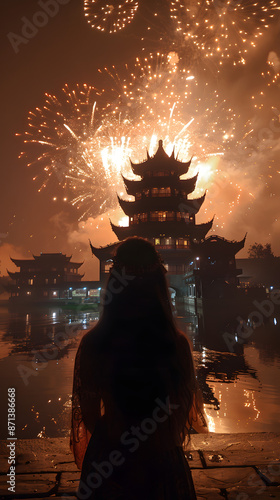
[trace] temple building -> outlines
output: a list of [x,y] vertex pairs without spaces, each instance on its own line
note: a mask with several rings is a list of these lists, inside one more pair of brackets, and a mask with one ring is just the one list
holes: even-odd
[[10,299],[16,301],[26,300],[33,301],[43,301],[78,298],[87,298],[93,294],[99,295],[98,288],[99,282],[89,282],[81,281],[84,275],[79,272],[82,263],[71,262],[71,256],[67,256],[61,253],[42,253],[37,256],[33,256],[33,259],[10,259],[19,269],[19,271],[13,272],[7,272],[14,283],[8,287],[11,294]]
[[[205,199],[205,193],[202,197],[194,199],[189,197],[196,188],[197,176],[186,179],[180,179],[183,175],[188,173],[192,161],[182,162],[175,158],[174,152],[169,157],[163,148],[163,142],[159,141],[157,153],[152,158],[148,155],[146,160],[138,164],[130,162],[133,173],[141,178],[140,180],[130,180],[123,177],[124,184],[128,195],[134,196],[135,201],[127,201],[118,197],[120,206],[129,220],[129,226],[117,226],[111,222],[111,227],[120,242],[128,237],[135,236],[146,238],[154,244],[161,255],[168,271],[168,278],[170,286],[180,295],[186,291],[186,286],[183,277],[189,268],[189,263],[192,257],[191,242],[199,242],[204,241],[207,234],[212,227],[213,219],[205,223],[196,224],[196,215],[199,211]],[[119,242],[102,248],[97,248],[91,245],[92,253],[100,260],[100,280],[103,286],[112,263],[112,256]]]

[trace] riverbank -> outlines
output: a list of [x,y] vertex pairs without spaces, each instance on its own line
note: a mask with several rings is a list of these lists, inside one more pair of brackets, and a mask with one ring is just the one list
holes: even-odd
[[[206,435],[193,435],[191,441],[187,455],[196,489],[198,500],[218,500],[223,498],[227,500],[265,500],[273,498],[280,498],[280,434],[270,433],[238,434],[218,434],[210,433]],[[8,492],[7,475],[9,467],[7,441],[0,441],[1,458],[0,463],[0,499],[47,499],[59,497],[70,500],[74,500],[80,474],[75,465],[69,447],[69,440],[65,438],[21,440],[16,441],[16,493]]]

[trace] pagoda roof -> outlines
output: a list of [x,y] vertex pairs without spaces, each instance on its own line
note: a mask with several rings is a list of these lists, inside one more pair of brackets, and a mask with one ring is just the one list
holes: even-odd
[[195,189],[198,176],[198,174],[197,173],[194,177],[186,179],[180,179],[179,188],[182,192],[184,192],[188,194],[193,192]]
[[149,170],[150,172],[157,171],[166,171],[173,172],[179,176],[187,173],[191,164],[191,160],[187,162],[180,162],[175,156],[173,151],[170,157],[165,151],[163,147],[163,142],[161,139],[159,142],[158,149],[154,156],[151,158],[147,152],[147,160],[144,161],[138,164],[131,162],[131,167],[134,174],[137,175],[144,176]]
[[16,279],[17,276],[20,276],[20,273],[18,272],[12,272],[8,271],[8,270],[7,268],[8,275],[9,275],[11,279]]
[[41,253],[39,256],[33,255],[33,259],[15,259],[11,258],[11,261],[18,267],[25,267],[28,265],[32,265],[32,266],[36,265],[36,267],[42,264],[46,265],[57,264],[57,263],[61,264],[65,264],[69,263],[73,266],[79,268],[83,263],[70,262],[72,256],[67,256],[61,253]]
[[112,259],[115,251],[120,242],[118,242],[108,245],[104,247],[100,247],[98,248],[93,246],[90,240],[89,241],[92,253],[94,255],[100,260],[106,260],[104,261],[110,260]]
[[187,237],[199,241],[205,238],[206,235],[212,227],[214,218],[210,221],[202,224],[196,224],[186,223],[184,220],[180,221],[171,221],[173,222],[166,221],[162,222],[156,221],[141,222],[130,226],[117,226],[110,221],[112,229],[120,241],[128,237],[135,236],[146,238],[160,237],[162,235],[171,236],[175,238]]
[[[91,252],[100,260],[104,262],[114,259],[113,258],[115,254],[117,248],[121,244],[121,240],[116,243],[110,244],[106,246],[102,247],[94,247],[90,241]],[[189,258],[191,254],[190,248],[184,248],[176,249],[172,248],[168,249],[164,248],[159,248],[161,249],[157,249],[160,253],[163,259],[167,260],[170,258],[176,258],[177,262],[185,263],[187,258]]]
[[144,179],[138,180],[133,180],[127,179],[122,175],[123,180],[126,190],[127,194],[134,196],[145,189],[154,187],[161,188],[166,187],[175,188],[182,192],[189,194],[193,192],[195,188],[198,176],[198,174],[192,178],[186,179],[181,179],[177,176],[173,175],[167,176],[155,176]]
[[240,241],[231,241],[221,237],[217,235],[214,235],[207,238],[203,241],[199,243],[191,241],[191,246],[198,256],[204,256],[212,258],[217,258],[218,255],[225,256],[235,256],[244,246],[246,240],[246,236]]
[[39,255],[38,256],[34,255],[33,256],[35,260],[45,261],[54,260],[62,260],[66,262],[68,262],[71,260],[72,256],[72,255],[68,257],[66,254],[62,254],[61,252],[59,253],[42,253]]
[[206,193],[203,196],[197,199],[186,199],[179,196],[167,197],[146,197],[140,200],[135,201],[131,201],[123,200],[118,195],[118,199],[120,206],[126,215],[130,217],[135,214],[142,213],[146,213],[152,211],[172,211],[193,214],[191,215],[198,213],[205,199]]

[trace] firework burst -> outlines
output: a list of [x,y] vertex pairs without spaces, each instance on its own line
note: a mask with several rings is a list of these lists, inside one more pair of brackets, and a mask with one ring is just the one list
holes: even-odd
[[113,196],[113,192],[110,197],[109,182],[106,170],[101,171],[100,167],[102,146],[98,137],[103,115],[107,107],[105,103],[103,108],[103,92],[86,85],[77,86],[71,89],[66,84],[59,99],[55,95],[45,94],[45,101],[43,107],[29,113],[28,122],[28,129],[24,135],[24,141],[28,149],[19,156],[29,159],[28,166],[37,166],[39,173],[34,180],[43,178],[39,190],[44,189],[54,176],[64,189],[70,188],[72,195],[72,203],[78,207],[82,206],[86,207],[88,202],[94,205],[95,213],[100,213],[111,207]]
[[[174,148],[180,160],[185,161],[195,154],[192,165],[200,170],[199,192],[203,191],[213,183],[213,173],[217,171],[216,158],[223,155],[234,141],[237,117],[229,106],[209,84],[200,85],[197,77],[190,71],[180,67],[180,60],[176,53],[172,52],[167,55],[155,54],[141,60],[137,59],[132,68],[126,67],[118,71],[114,68],[102,70],[99,75],[104,84],[102,91],[92,86],[83,85],[70,89],[66,84],[60,98],[46,93],[44,106],[29,113],[29,130],[23,135],[28,150],[21,155],[32,159],[28,165],[36,165],[44,175],[40,189],[47,186],[54,174],[65,190],[70,191],[73,205],[81,210],[81,218],[87,215],[99,215],[117,206],[116,191],[120,192],[124,191],[121,175],[131,176],[129,158],[139,162],[146,156],[147,150],[151,155],[156,151],[158,140],[163,139],[165,149],[169,155]],[[109,95],[104,89],[111,89]]]
[[185,41],[191,43],[200,51],[201,57],[216,59],[221,66],[225,61],[229,61],[233,64],[245,64],[247,55],[251,48],[255,48],[259,38],[270,25],[278,13],[280,2],[273,0],[264,1],[246,0],[242,1],[228,0],[201,0],[197,1],[177,0],[171,0],[170,12],[172,17],[176,24],[177,33],[182,36]]
[[84,12],[88,22],[91,26],[91,27],[101,31],[105,31],[112,34],[124,29],[133,19],[138,8],[138,1],[132,0],[125,0],[121,1],[117,0],[84,0]]

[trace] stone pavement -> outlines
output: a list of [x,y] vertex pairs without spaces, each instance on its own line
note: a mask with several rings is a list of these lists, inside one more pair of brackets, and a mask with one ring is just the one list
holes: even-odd
[[[280,434],[268,433],[240,434],[218,434],[210,433],[205,435],[193,435],[191,441],[187,455],[196,489],[198,500],[226,499],[231,500],[265,500],[274,498],[280,499]],[[75,465],[69,447],[69,440],[65,438],[21,440],[16,441],[16,493],[9,492],[7,483],[8,461],[9,454],[6,441],[0,441],[0,499],[24,499],[29,500],[62,498],[66,500],[74,500],[80,474]]]

